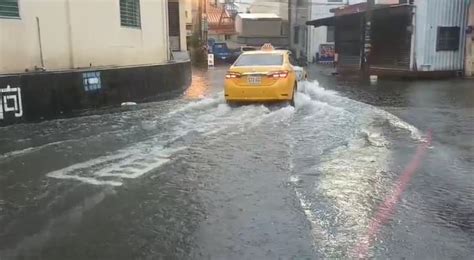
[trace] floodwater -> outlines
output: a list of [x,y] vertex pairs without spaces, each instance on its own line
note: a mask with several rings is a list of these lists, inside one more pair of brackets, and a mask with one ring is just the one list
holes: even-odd
[[[94,115],[0,128],[0,259],[30,258],[51,259],[340,259],[350,258],[405,259],[471,259],[474,251],[474,83],[462,80],[410,82],[382,81],[375,85],[336,79],[327,73],[328,69],[310,68],[311,80],[300,84],[295,108],[283,104],[228,107],[223,98],[222,81],[226,68],[217,68],[206,72],[196,72],[191,87],[179,98],[123,108],[113,108]],[[417,158],[421,146],[426,148]]]

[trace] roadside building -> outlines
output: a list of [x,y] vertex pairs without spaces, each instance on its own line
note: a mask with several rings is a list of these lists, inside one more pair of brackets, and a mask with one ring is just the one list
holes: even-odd
[[260,13],[275,14],[282,19],[282,35],[288,35],[289,31],[289,15],[288,8],[289,0],[257,0],[252,3],[249,8],[249,13]]
[[250,12],[250,8],[252,4],[255,0],[235,0],[233,1],[237,8],[238,13],[245,13]]
[[[20,90],[21,94],[7,102],[0,103],[3,112],[22,109],[21,117],[4,114],[0,117],[0,124],[18,120],[34,120],[70,114],[76,111],[95,107],[115,105],[128,101],[138,102],[158,96],[165,92],[172,91],[185,87],[190,81],[190,64],[186,54],[180,52],[186,50],[186,38],[184,8],[179,8],[183,0],[103,0],[99,1],[71,0],[39,1],[31,0],[0,0],[0,93],[4,93],[7,86]],[[173,57],[182,57],[183,61],[170,61]],[[175,56],[170,50],[176,51]]]
[[473,77],[474,75],[474,0],[471,0],[469,11],[468,22],[466,32],[466,54],[465,75],[469,77]]
[[235,25],[236,31],[238,36],[237,41],[241,44],[260,46],[266,43],[270,43],[275,46],[288,47],[288,37],[283,34],[283,19],[276,14],[262,13],[241,13],[236,16]]
[[309,21],[310,9],[310,0],[289,0],[289,13],[290,33],[289,38],[290,44],[290,48],[294,54],[297,59],[302,59],[306,60],[308,53],[308,32],[309,28],[305,24],[308,19]]
[[[320,27],[307,27],[308,33],[307,54],[308,62],[331,63],[334,61],[335,35],[335,26],[322,26]],[[309,0],[309,20],[315,20],[334,16],[334,14],[331,10],[342,6],[355,4],[366,1],[362,0],[350,0],[346,1],[340,0]]]
[[235,33],[234,18],[229,10],[225,8],[225,4],[220,4],[217,2],[211,1],[207,1],[207,9],[208,35],[208,39],[213,39],[219,41],[226,41],[235,39]]
[[[173,51],[187,51],[187,37],[186,26],[187,22],[186,13],[187,11],[185,2],[186,0],[135,0],[119,0],[122,2],[137,2],[145,4],[149,4],[148,1],[150,1],[150,3],[158,1],[167,4],[167,12],[163,12],[168,16],[168,29],[169,33],[170,49]],[[152,23],[149,27],[153,28]],[[144,8],[141,9],[144,10]]]
[[357,71],[368,65],[371,74],[382,75],[417,76],[451,76],[462,72],[464,68],[465,50],[465,44],[466,18],[468,4],[467,0],[452,0],[448,1],[440,0],[412,1],[401,0],[395,4],[391,1],[386,1],[382,4],[376,4],[372,12],[370,24],[366,22],[367,2],[334,9],[335,16],[310,21],[306,24],[316,26],[335,26],[335,50],[338,55],[337,71]]

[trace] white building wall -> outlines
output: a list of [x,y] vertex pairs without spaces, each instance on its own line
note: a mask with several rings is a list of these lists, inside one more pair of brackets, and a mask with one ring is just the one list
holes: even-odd
[[[417,69],[423,71],[446,71],[463,70],[464,66],[465,40],[466,18],[468,3],[466,0],[416,0],[416,24],[415,53]],[[456,26],[460,27],[460,45],[458,51],[437,51],[436,47],[438,26]]]
[[196,1],[190,0],[183,0],[184,4],[182,6],[184,7],[185,17],[185,23],[188,24],[192,24],[193,22],[193,9],[195,4],[196,6]]
[[[20,10],[20,19],[0,19],[0,74],[23,72],[27,69],[33,70],[35,66],[41,67],[39,44],[36,17],[38,17],[40,22],[42,47],[45,67],[48,70],[59,70],[93,66],[121,66],[160,63],[168,60],[167,0],[141,0],[141,28],[129,28],[120,26],[120,14],[119,1],[113,0],[59,0],[49,1],[27,0],[19,0]],[[186,46],[185,39],[182,45]]]
[[[326,26],[316,28],[310,25],[308,28],[309,33],[308,42],[308,53],[307,57],[309,62],[315,62],[315,58],[319,50],[320,44],[328,43],[327,40],[327,33],[328,31]],[[334,14],[329,11],[333,8],[336,8],[343,5],[339,3],[334,4],[330,3],[324,0],[312,0],[310,6],[310,20],[320,19],[333,16]]]
[[276,14],[281,18],[284,20],[288,20],[288,0],[269,0],[271,1],[265,0],[258,0],[250,4],[249,8],[251,13],[267,13]]
[[187,33],[186,29],[187,19],[186,15],[187,11],[186,7],[186,0],[179,0],[180,10],[180,47],[181,51],[187,51]]
[[0,73],[22,72],[26,69],[32,69],[36,66],[41,68],[40,52],[37,27],[36,22],[36,16],[40,19],[44,59],[47,64],[53,68],[68,68],[72,66],[71,59],[72,52],[69,39],[67,8],[66,1],[50,1],[46,4],[42,2],[33,0],[26,0],[19,3],[20,13],[20,19],[12,18],[13,19],[0,18]]

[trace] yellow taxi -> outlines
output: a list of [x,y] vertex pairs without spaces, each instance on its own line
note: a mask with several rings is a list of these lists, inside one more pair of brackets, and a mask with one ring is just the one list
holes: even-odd
[[225,98],[228,103],[253,102],[289,102],[294,106],[294,98],[297,88],[298,77],[294,67],[291,62],[291,52],[287,50],[275,50],[270,44],[265,44],[260,50],[254,51],[243,52],[228,71],[225,77]]

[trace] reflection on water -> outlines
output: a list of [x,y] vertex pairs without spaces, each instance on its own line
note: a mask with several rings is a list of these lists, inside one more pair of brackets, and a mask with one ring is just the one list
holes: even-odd
[[[394,153],[393,144],[405,140],[417,142],[422,140],[422,134],[417,128],[378,108],[340,96],[336,92],[323,89],[315,82],[300,84],[300,91],[296,97],[297,112],[291,126],[294,139],[291,162],[293,175],[291,180],[296,186],[296,193],[311,225],[317,251],[326,258],[344,259],[350,257],[352,247],[357,244],[368,229],[376,209],[390,189],[394,173],[389,167]],[[401,136],[395,135],[399,131]]]
[[209,78],[206,71],[198,71],[193,73],[192,82],[191,86],[188,89],[185,93],[185,98],[190,100],[201,99],[205,97],[205,95],[209,93],[209,87],[210,85]]

